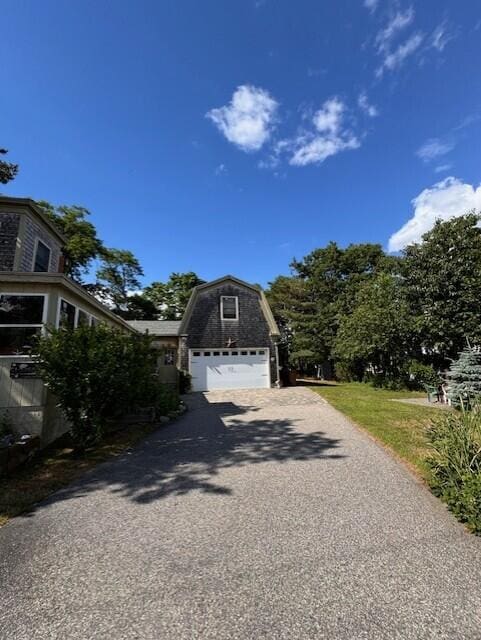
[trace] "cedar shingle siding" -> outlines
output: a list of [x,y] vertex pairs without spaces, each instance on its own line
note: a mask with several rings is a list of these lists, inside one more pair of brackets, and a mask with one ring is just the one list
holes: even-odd
[[32,269],[35,247],[37,238],[47,245],[51,251],[50,258],[49,272],[58,272],[61,247],[59,243],[54,239],[52,235],[38,224],[26,217],[25,222],[25,233],[23,243],[23,249],[20,267],[22,271],[31,271]]
[[0,271],[13,271],[20,217],[18,214],[10,213],[0,213]]

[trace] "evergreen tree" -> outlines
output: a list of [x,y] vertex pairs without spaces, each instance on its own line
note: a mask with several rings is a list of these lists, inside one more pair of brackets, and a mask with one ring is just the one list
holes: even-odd
[[458,360],[454,361],[447,374],[448,396],[454,406],[469,408],[474,400],[481,397],[481,348],[468,346],[460,352]]

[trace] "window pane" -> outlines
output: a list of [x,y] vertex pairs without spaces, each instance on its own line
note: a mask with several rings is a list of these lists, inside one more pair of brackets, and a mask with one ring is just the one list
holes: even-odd
[[224,356],[228,356],[229,354],[229,352],[227,351],[223,351],[222,354]]
[[209,351],[205,351],[203,355],[206,356],[210,356],[210,352]]
[[236,319],[237,315],[236,310],[236,297],[223,297],[222,301],[223,315],[223,319]]
[[193,352],[193,356],[196,357],[200,356],[201,355],[200,352],[196,351],[198,352]]
[[60,305],[60,313],[59,326],[67,328],[74,328],[75,318],[75,306],[62,299]]
[[33,341],[34,337],[40,333],[41,329],[34,327],[0,327],[0,355],[16,355],[29,354]]
[[248,352],[246,351],[241,351],[241,355],[248,355]]
[[238,355],[238,351],[232,351],[231,354],[232,356],[236,356]]
[[175,365],[175,357],[176,351],[173,349],[166,349],[164,352],[164,365]]
[[82,310],[79,310],[78,318],[77,322],[78,326],[89,326],[89,321],[90,317],[87,313]]
[[50,250],[42,241],[38,241],[37,247],[34,264],[34,272],[48,272],[50,259]]
[[250,355],[254,355],[255,356],[256,355],[256,351],[250,351],[250,353],[249,351]]
[[0,296],[0,324],[41,324],[42,322],[44,303],[44,296],[17,296],[6,294]]

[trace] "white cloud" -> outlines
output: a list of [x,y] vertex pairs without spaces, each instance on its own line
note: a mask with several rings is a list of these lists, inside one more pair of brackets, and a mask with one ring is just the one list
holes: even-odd
[[448,43],[450,41],[456,37],[455,33],[449,31],[447,27],[446,22],[444,22],[437,26],[433,33],[431,37],[431,46],[440,52],[442,52]]
[[416,33],[403,43],[398,46],[394,51],[387,53],[381,66],[377,69],[376,74],[377,77],[381,77],[386,69],[392,71],[402,65],[405,59],[416,51],[423,42],[424,36],[422,33]]
[[433,138],[428,140],[416,151],[416,155],[425,162],[431,161],[449,153],[454,147],[454,142],[444,141],[438,138]]
[[414,18],[414,11],[411,6],[405,13],[397,12],[383,29],[376,35],[376,43],[380,52],[389,52],[390,48],[391,42],[399,32],[411,24]]
[[293,152],[289,162],[293,166],[304,166],[310,164],[323,162],[329,157],[346,150],[359,148],[360,142],[357,137],[348,129],[344,127],[344,114],[346,110],[345,106],[339,98],[334,97],[326,101],[314,115],[312,121],[315,131],[302,133],[294,139],[289,141],[283,141],[284,147]]
[[319,132],[324,133],[337,134],[340,128],[345,108],[344,104],[338,98],[334,97],[326,101],[321,108],[314,114],[313,121],[316,128]]
[[452,164],[447,163],[447,164],[440,165],[434,168],[435,173],[441,173],[446,172],[452,169]]
[[222,163],[215,168],[215,175],[220,175],[227,172],[226,164]]
[[249,85],[242,85],[237,88],[232,97],[230,104],[210,110],[206,115],[214,123],[227,139],[245,152],[258,151],[269,138],[274,124],[278,103],[266,90]]
[[364,6],[369,10],[372,12],[374,12],[378,6],[379,0],[364,0]]
[[444,180],[435,184],[431,187],[424,190],[412,201],[414,211],[411,219],[389,238],[389,252],[398,251],[410,244],[421,240],[423,234],[430,230],[437,219],[446,220],[463,215],[474,209],[481,210],[481,185],[476,187],[453,177],[449,177]]
[[358,98],[358,105],[363,112],[370,117],[378,117],[379,113],[378,109],[374,105],[370,104],[367,96],[365,92],[362,92]]
[[291,165],[298,166],[305,166],[309,164],[324,162],[328,157],[333,156],[342,151],[355,149],[360,146],[359,140],[354,136],[344,139],[337,137],[330,138],[318,136],[308,141],[302,138],[298,141],[300,145],[295,152],[289,161]]

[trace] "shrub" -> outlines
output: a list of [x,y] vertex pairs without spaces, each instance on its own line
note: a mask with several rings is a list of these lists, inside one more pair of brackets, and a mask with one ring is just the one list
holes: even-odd
[[4,437],[9,436],[13,434],[13,429],[8,412],[9,411],[5,411],[0,414],[0,439]]
[[57,398],[59,404],[71,425],[71,433],[76,449],[80,452],[100,438],[108,422],[140,406],[145,406],[145,401],[153,383],[152,375],[155,365],[155,358],[148,336],[122,333],[104,325],[92,327],[80,327],[74,330],[64,329],[53,330],[38,341],[35,352],[39,363],[41,377]]
[[370,374],[365,376],[364,381],[370,384],[375,388],[381,388],[393,391],[401,390],[407,388],[406,381],[403,377],[395,377],[379,373],[380,374]]
[[336,361],[334,365],[334,374],[336,379],[342,382],[362,381],[363,377],[364,369],[364,364],[354,363],[349,363],[345,361]]
[[169,415],[167,414],[178,409],[180,401],[179,398],[179,394],[175,386],[163,384],[159,383],[154,377],[147,386],[142,398],[144,406],[154,407],[156,417]]
[[440,382],[439,376],[431,365],[427,365],[416,360],[411,360],[408,364],[405,371],[406,381],[408,386],[413,389],[421,389],[424,384],[429,385],[438,385]]
[[475,406],[472,411],[451,412],[440,416],[432,424],[428,431],[428,438],[432,451],[427,460],[429,466],[431,470],[430,483],[434,493],[446,502],[458,519],[467,524],[470,529],[477,534],[481,534],[481,406]]
[[191,381],[192,377],[190,373],[184,370],[179,370],[179,393],[182,394],[188,393],[191,389]]

